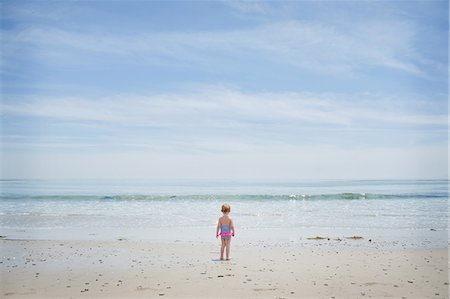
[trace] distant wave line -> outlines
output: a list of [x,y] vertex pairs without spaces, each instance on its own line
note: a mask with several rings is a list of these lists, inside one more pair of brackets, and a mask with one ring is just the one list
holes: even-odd
[[0,200],[53,200],[95,201],[181,201],[185,200],[192,201],[213,201],[218,200],[237,201],[241,200],[266,201],[288,200],[292,201],[313,200],[365,200],[388,199],[440,199],[449,198],[449,194],[446,192],[422,193],[405,193],[393,194],[371,193],[357,193],[348,192],[344,193],[324,194],[289,194],[275,195],[267,194],[257,195],[247,194],[225,195],[221,194],[199,195],[160,195],[138,194],[108,195],[36,195],[10,194],[4,194],[0,195]]

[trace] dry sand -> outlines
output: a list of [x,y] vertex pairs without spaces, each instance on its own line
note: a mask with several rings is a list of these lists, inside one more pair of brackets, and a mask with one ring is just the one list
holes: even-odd
[[178,242],[161,244],[149,242],[113,241],[67,241],[11,240],[2,239],[0,243],[1,249],[1,297],[6,298],[96,298],[101,297],[114,298],[253,298],[377,298],[384,297],[407,298],[448,298],[448,249],[392,249],[323,247],[319,246],[302,247],[294,244],[286,245],[243,244],[232,247],[232,261],[218,261],[218,245],[207,243],[198,244]]

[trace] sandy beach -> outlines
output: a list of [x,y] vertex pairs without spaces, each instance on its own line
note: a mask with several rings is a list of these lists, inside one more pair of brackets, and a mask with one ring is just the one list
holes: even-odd
[[406,298],[448,298],[448,249],[391,249],[326,246],[325,242],[318,240],[316,245],[305,247],[294,244],[278,244],[250,243],[233,246],[230,262],[217,260],[219,247],[211,243],[196,243],[184,242],[162,243],[121,240],[107,241],[77,240],[24,240],[2,239],[1,244],[1,294],[3,298],[132,298],[200,298],[378,298],[383,297]]

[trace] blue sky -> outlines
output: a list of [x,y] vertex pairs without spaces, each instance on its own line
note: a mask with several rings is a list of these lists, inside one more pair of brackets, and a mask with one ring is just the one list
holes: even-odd
[[448,166],[447,152],[448,104],[448,1],[303,1],[250,2],[243,1],[1,1],[2,23],[1,178],[216,178],[239,179],[321,179],[446,178]]

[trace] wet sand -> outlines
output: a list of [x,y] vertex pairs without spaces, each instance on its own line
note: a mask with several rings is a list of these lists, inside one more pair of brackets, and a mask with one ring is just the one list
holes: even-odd
[[1,239],[0,243],[1,249],[1,297],[6,298],[96,298],[100,297],[115,298],[213,298],[377,298],[384,297],[407,298],[448,298],[448,249],[399,249],[349,248],[314,246],[304,247],[294,244],[241,244],[233,246],[230,261],[219,261],[219,245],[208,243],[191,243],[187,242],[157,243],[146,241],[139,242],[126,240],[104,241],[93,241],[15,240]]

